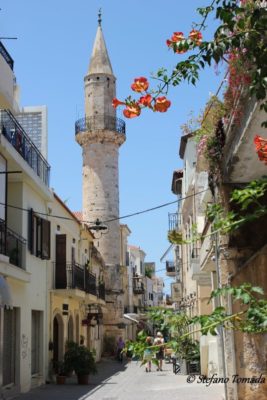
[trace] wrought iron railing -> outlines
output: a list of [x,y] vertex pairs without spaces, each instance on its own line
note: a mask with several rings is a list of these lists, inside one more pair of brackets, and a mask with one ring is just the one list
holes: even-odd
[[87,268],[77,263],[65,263],[55,262],[55,289],[78,289],[94,295],[97,296],[96,276],[88,271]]
[[75,134],[77,134],[81,132],[88,132],[102,130],[108,130],[115,131],[118,133],[125,135],[126,130],[125,127],[125,122],[121,119],[116,117],[104,115],[98,115],[94,117],[90,117],[82,118],[76,121],[75,126]]
[[21,236],[9,228],[8,229],[4,220],[0,219],[0,253],[5,255],[9,257],[9,263],[16,266],[20,268],[25,268],[25,258],[26,240]]
[[0,53],[3,57],[11,69],[12,71],[14,67],[14,62],[12,58],[9,54],[5,47],[4,46],[2,42],[0,42]]
[[49,187],[50,166],[46,160],[19,123],[13,115],[9,110],[0,110],[0,126],[1,132],[28,164],[36,173],[45,184]]
[[96,276],[88,271],[89,270],[85,269],[85,291],[88,293],[96,296],[97,294],[96,280]]
[[67,287],[68,289],[72,289],[76,288],[84,291],[85,289],[85,271],[83,267],[78,264],[74,263],[70,263],[72,264],[67,264],[66,268],[67,274]]
[[143,294],[144,292],[144,284],[142,283],[134,283],[133,288],[134,295],[135,294]]
[[179,213],[168,213],[169,231],[174,231],[172,230],[179,231],[181,228],[181,214]]

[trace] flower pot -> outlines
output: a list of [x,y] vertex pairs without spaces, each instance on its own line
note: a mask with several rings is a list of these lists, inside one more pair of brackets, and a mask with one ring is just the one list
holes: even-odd
[[78,384],[83,385],[88,385],[89,383],[89,375],[77,375]]
[[61,384],[65,384],[66,380],[66,376],[57,375],[56,378],[56,383],[60,385]]

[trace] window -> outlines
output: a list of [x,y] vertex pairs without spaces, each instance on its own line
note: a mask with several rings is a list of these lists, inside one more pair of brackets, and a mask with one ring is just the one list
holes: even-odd
[[130,265],[129,260],[129,253],[127,250],[126,255],[126,266],[129,266]]
[[29,226],[28,239],[28,247],[30,252],[37,257],[44,259],[50,259],[50,221],[43,219],[33,212],[33,209],[29,209],[29,221],[28,228]]

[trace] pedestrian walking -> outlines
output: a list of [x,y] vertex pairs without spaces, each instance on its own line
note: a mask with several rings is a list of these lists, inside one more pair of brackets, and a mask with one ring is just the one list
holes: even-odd
[[122,362],[123,360],[123,352],[122,352],[125,346],[125,344],[122,338],[123,337],[119,337],[117,344],[117,357],[118,361]]
[[126,342],[126,347],[127,349],[126,353],[126,357],[128,362],[131,362],[133,354],[133,352],[131,348],[131,344],[134,342],[131,340],[130,340]]
[[156,337],[154,341],[154,345],[158,345],[157,346],[161,345],[156,353],[156,359],[157,359],[159,364],[158,365],[157,371],[162,371],[162,367],[164,356],[164,340],[163,336],[161,332],[157,332],[157,333]]
[[146,343],[147,347],[144,352],[144,359],[146,362],[146,366],[145,371],[147,372],[151,372],[151,363],[153,355],[153,353],[151,349],[149,347],[153,345],[153,341],[152,337],[148,336],[146,339]]

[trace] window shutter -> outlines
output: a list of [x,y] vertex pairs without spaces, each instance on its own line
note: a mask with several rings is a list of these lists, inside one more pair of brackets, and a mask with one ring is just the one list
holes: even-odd
[[43,219],[41,219],[41,258],[44,259],[50,259],[50,221]]
[[34,215],[32,207],[29,211],[28,209],[28,248],[31,254],[34,254]]

